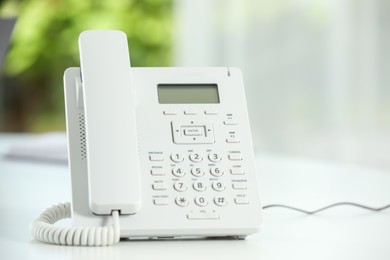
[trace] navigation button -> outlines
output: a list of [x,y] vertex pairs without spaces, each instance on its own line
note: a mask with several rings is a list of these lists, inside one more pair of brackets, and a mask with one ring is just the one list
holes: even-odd
[[203,127],[181,127],[185,136],[204,136],[205,134],[205,128]]

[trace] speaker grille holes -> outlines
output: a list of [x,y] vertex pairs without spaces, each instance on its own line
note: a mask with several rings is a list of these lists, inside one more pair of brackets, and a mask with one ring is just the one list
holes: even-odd
[[79,127],[80,139],[81,157],[82,160],[86,159],[86,140],[85,123],[85,118],[83,114],[79,113]]

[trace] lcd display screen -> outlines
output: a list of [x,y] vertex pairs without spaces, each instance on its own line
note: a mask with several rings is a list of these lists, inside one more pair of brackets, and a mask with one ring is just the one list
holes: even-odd
[[158,84],[158,99],[160,104],[199,104],[216,103],[220,103],[218,88],[217,84]]

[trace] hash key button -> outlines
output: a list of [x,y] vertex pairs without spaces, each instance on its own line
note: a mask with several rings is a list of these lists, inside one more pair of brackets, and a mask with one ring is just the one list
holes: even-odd
[[227,205],[227,201],[225,197],[220,196],[216,196],[218,197],[215,197],[214,202],[216,205],[221,206],[225,206]]

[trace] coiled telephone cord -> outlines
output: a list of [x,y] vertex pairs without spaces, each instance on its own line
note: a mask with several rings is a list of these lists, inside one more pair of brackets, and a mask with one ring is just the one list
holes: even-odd
[[[120,238],[119,211],[112,211],[113,224],[108,226],[100,227],[77,227],[67,228],[54,226],[53,224],[62,219],[71,217],[71,207],[69,202],[65,203],[60,203],[49,208],[40,215],[31,225],[31,232],[33,237],[39,241],[52,244],[74,246],[109,246],[119,242]],[[297,211],[311,215],[338,206],[350,206],[359,207],[368,210],[378,212],[390,208],[390,204],[377,208],[371,207],[356,203],[350,202],[340,202],[331,204],[316,210],[310,211],[282,204],[272,204],[264,206],[263,209],[279,207]]]
[[45,210],[36,220],[32,222],[30,230],[33,237],[42,242],[59,245],[80,246],[109,246],[119,242],[120,238],[119,215],[119,211],[112,211],[113,224],[111,225],[100,227],[71,227],[73,228],[57,227],[53,225],[53,224],[62,219],[69,218],[71,217],[71,206],[69,202],[65,203],[60,203]]

